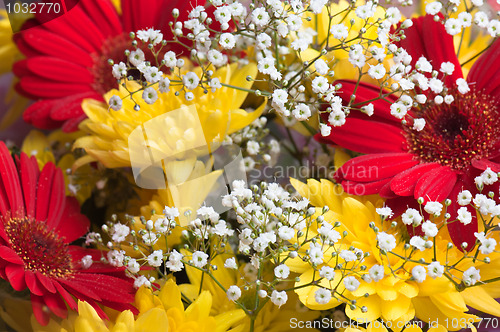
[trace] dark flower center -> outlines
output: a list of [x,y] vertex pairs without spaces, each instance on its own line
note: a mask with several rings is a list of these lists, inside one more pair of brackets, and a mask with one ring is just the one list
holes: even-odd
[[100,94],[104,95],[106,93],[110,90],[118,87],[117,80],[113,75],[111,66],[107,63],[110,58],[117,64],[121,61],[126,62],[126,57],[124,53],[126,49],[132,49],[131,40],[125,33],[108,39],[103,44],[100,53],[94,53],[92,57],[94,61],[94,65],[91,71],[94,77],[93,89]]
[[496,146],[500,133],[500,111],[493,97],[478,92],[472,91],[466,94],[461,94],[457,91],[450,91],[455,100],[450,104],[431,105],[420,109],[413,109],[416,118],[423,118],[426,122],[424,129],[420,131],[413,130],[413,120],[403,126],[407,142],[407,150],[416,155],[421,161],[428,162],[437,161],[443,165],[452,167],[457,170],[466,170],[470,167],[473,160],[488,158]]
[[67,244],[62,240],[54,230],[49,230],[45,222],[41,222],[27,217],[25,218],[11,218],[5,224],[5,231],[11,243],[11,247],[25,263],[25,269],[33,271],[37,271],[49,277],[66,277],[71,274],[73,270]]

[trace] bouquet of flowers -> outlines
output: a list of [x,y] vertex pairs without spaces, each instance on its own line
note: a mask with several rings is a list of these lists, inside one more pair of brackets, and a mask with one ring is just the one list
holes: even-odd
[[500,40],[499,3],[480,0],[385,0],[209,0],[187,1],[165,0],[54,0],[50,2],[6,0],[0,23],[0,66],[3,102],[0,125],[0,329],[10,331],[232,331],[420,331],[497,330],[500,311],[500,252],[497,248],[500,212]]

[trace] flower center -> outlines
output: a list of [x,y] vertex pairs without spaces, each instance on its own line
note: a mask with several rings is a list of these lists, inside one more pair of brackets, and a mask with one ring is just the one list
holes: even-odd
[[496,146],[500,132],[500,114],[495,100],[490,96],[474,91],[463,95],[454,90],[449,93],[454,97],[454,101],[449,104],[432,105],[420,109],[414,110],[415,118],[423,118],[426,122],[425,127],[420,131],[414,130],[409,120],[403,127],[408,145],[407,149],[421,160],[425,162],[432,162],[437,161],[441,164],[457,170],[467,170],[471,165],[472,161],[488,157]]
[[100,94],[105,94],[110,90],[118,87],[116,78],[112,74],[112,69],[108,62],[110,58],[116,63],[122,61],[126,63],[126,57],[124,54],[125,50],[131,48],[131,41],[127,34],[122,34],[108,39],[103,44],[100,53],[94,53],[92,56],[94,63],[93,67],[91,71],[94,77],[93,89]]
[[65,277],[71,274],[73,270],[67,244],[52,230],[47,229],[46,223],[37,221],[27,217],[22,219],[18,218],[11,218],[5,224],[5,231],[11,243],[11,247],[25,263],[25,269],[33,271],[37,271],[47,276],[54,277]]

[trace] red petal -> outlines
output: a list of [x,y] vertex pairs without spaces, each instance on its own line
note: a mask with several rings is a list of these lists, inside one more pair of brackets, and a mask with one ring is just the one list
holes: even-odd
[[37,296],[33,294],[31,294],[31,302],[34,315],[39,324],[43,326],[47,325],[50,319],[50,313],[45,310],[44,309],[45,303],[44,305],[43,297]]
[[352,117],[348,117],[345,124],[340,127],[333,127],[331,134],[323,139],[328,140],[332,143],[357,152],[364,153],[379,153],[404,152],[403,146],[406,141],[403,135],[400,127],[381,122],[363,120]]
[[[47,220],[50,204],[54,203],[50,201],[53,179],[55,175],[56,168],[52,162],[50,162],[45,165],[40,174],[38,182],[37,195],[36,216],[36,220],[45,222]],[[54,189],[57,190],[57,188]]]
[[451,191],[455,185],[457,180],[457,173],[449,167],[441,166],[424,174],[418,181],[415,187],[414,197],[416,198],[423,197],[425,201],[436,201],[440,202],[449,197]]
[[66,306],[64,302],[59,294],[51,294],[49,293],[44,295],[43,299],[45,303],[54,314],[59,317],[64,319],[67,315],[67,311]]
[[[451,238],[456,247],[460,249],[462,248],[461,245],[465,242],[469,244],[466,248],[467,251],[471,250],[475,244],[476,240],[474,233],[478,231],[478,222],[476,214],[476,210],[470,205],[467,206],[468,211],[472,214],[472,219],[471,224],[465,225],[458,221],[455,221],[447,225],[448,230]],[[457,216],[457,211],[461,206],[457,202],[457,197],[459,193],[463,190],[467,188],[461,178],[456,183],[452,190],[450,194],[451,204],[447,210],[451,216],[450,221],[456,220]]]
[[74,84],[92,84],[94,81],[94,77],[87,68],[76,63],[75,62],[47,56],[38,56],[36,57],[32,57],[25,60],[27,69],[29,70],[31,76],[36,76],[46,80],[63,83]]
[[77,308],[77,303],[69,292],[57,281],[53,281],[53,283],[59,293],[64,299],[68,305],[72,310],[76,310]]
[[86,117],[86,116],[81,107],[82,101],[85,99],[90,98],[95,99],[100,101],[104,101],[101,95],[98,94],[94,91],[86,91],[88,92],[73,95],[63,98],[57,99],[52,102],[50,116],[52,119],[61,121],[75,118],[83,116]]
[[406,38],[400,41],[397,45],[404,48],[412,58],[411,64],[413,67],[420,57],[423,56],[431,62],[434,70],[439,70],[442,62],[450,62],[454,64],[454,71],[452,75],[446,77],[445,82],[446,86],[451,87],[455,86],[455,81],[463,76],[460,64],[456,55],[452,36],[447,33],[442,23],[434,21],[434,15],[427,15],[425,16],[412,19],[413,26],[405,30]]
[[488,50],[479,57],[472,67],[468,75],[467,80],[470,83],[474,84],[473,86],[476,91],[481,91],[494,97],[500,97],[500,64],[498,60],[500,56],[500,42],[498,40],[493,43]]
[[24,267],[25,266],[19,265],[10,264],[5,267],[5,272],[8,279],[8,280],[13,288],[17,291],[21,291],[25,289],[27,285],[26,284],[24,275],[25,273]]
[[394,198],[399,196],[391,190],[390,182],[387,182],[381,189],[379,193],[379,195],[383,198]]
[[32,294],[38,295],[39,296],[43,296],[45,292],[44,291],[44,287],[39,282],[34,273],[30,270],[25,270],[25,273],[24,273],[26,284],[30,290]]
[[50,100],[46,100],[33,103],[24,111],[23,115],[23,119],[28,123],[32,124],[36,127],[42,129],[55,129],[61,127],[61,121],[56,121],[50,118],[51,111]]
[[[64,212],[65,202],[65,187],[64,178],[61,169],[56,168],[52,180],[50,196],[49,200],[50,202],[47,220],[47,225],[51,228],[56,229],[60,223]],[[65,222],[68,223],[72,223],[72,219],[66,219]]]
[[[33,57],[43,55],[51,56],[78,64],[84,67],[91,68],[93,65],[93,61],[89,53],[81,48],[71,40],[64,38],[57,34],[40,27],[35,27],[37,28],[28,29],[14,35],[14,40],[22,53],[28,57]],[[18,76],[22,76],[16,63],[13,71]]]
[[35,275],[44,288],[51,293],[55,293],[56,291],[54,284],[50,278],[44,275],[37,271],[36,270]]
[[71,243],[85,234],[86,234],[90,226],[90,222],[87,217],[80,213],[80,206],[77,200],[73,197],[66,196],[66,202],[65,207],[63,213],[65,221],[58,224],[57,230],[60,236],[63,237],[66,243]]
[[435,168],[441,166],[437,163],[423,163],[414,166],[400,173],[393,178],[390,185],[392,191],[398,195],[403,196],[413,196],[415,186],[418,180],[425,174],[431,170]]
[[334,83],[338,83],[342,84],[342,88],[338,91],[338,96],[342,98],[345,104],[350,102],[352,95],[355,95],[354,103],[360,104],[360,106],[372,103],[374,107],[374,114],[370,117],[363,113],[357,112],[353,112],[348,116],[353,117],[359,117],[366,120],[369,119],[372,121],[386,122],[399,127],[401,120],[399,120],[390,114],[390,106],[399,98],[395,95],[390,95],[382,99],[378,99],[381,93],[388,94],[388,90],[383,90],[378,86],[363,82],[359,82],[358,85],[356,81],[348,80],[339,80]]
[[365,195],[378,194],[385,184],[387,184],[391,179],[384,179],[382,180],[367,183],[363,183],[351,181],[343,181],[342,184],[343,189],[349,194],[356,195],[356,196]]
[[413,160],[414,156],[407,153],[382,153],[380,154],[372,154],[361,156],[351,159],[344,164],[336,173],[341,173],[335,176],[346,180],[350,180],[360,182],[370,182],[391,177],[417,164],[419,161]]
[[77,118],[69,119],[65,122],[61,128],[63,132],[67,132],[68,133],[77,131],[79,126],[80,122],[87,118],[86,114],[83,114]]
[[78,82],[72,83],[53,81],[44,79],[37,76],[30,75],[23,77],[19,83],[20,89],[28,92],[32,95],[41,98],[57,98],[64,97],[68,95],[76,94],[81,93],[87,91],[94,91],[89,84],[82,83]]
[[105,0],[97,2],[94,0],[81,0],[80,4],[86,13],[88,13],[95,21],[100,23],[98,25],[103,34],[109,36],[115,36],[119,35],[123,33],[122,24],[115,8],[111,1]]
[[35,159],[30,159],[25,153],[21,153],[21,169],[20,173],[22,186],[25,202],[26,208],[26,212],[27,216],[31,217],[35,217],[36,193],[37,184],[39,172],[38,164]]
[[488,167],[494,172],[500,172],[500,164],[493,162],[487,159],[481,159],[479,160],[473,160],[472,162],[472,166],[478,169],[483,171],[487,169]]
[[24,209],[24,203],[22,195],[22,191],[19,178],[19,175],[9,151],[4,143],[0,141],[0,175],[7,198],[9,204],[10,210],[13,216],[19,217],[23,217],[25,212]]
[[0,258],[9,262],[12,263],[20,265],[24,265],[23,261],[14,250],[8,247],[4,246],[0,246]]

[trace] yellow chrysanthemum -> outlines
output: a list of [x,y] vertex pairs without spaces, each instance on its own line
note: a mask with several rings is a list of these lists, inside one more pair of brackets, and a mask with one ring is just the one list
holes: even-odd
[[212,304],[212,295],[208,292],[202,292],[198,298],[185,309],[183,305],[179,288],[173,280],[168,280],[157,294],[146,288],[140,288],[136,294],[136,306],[140,312],[135,318],[131,311],[127,310],[117,314],[116,318],[111,321],[102,320],[93,308],[88,303],[79,301],[78,306],[78,313],[72,312],[68,318],[61,321],[51,320],[47,326],[40,326],[34,317],[31,322],[35,332],[87,332],[91,331],[114,332],[152,332],[156,331],[181,332],[225,332],[236,321],[240,320],[245,314],[240,310],[231,310],[216,316],[210,315],[210,311]]
[[[416,317],[426,322],[432,321],[445,322],[446,318],[471,323],[477,320],[475,316],[466,313],[469,306],[496,316],[500,315],[500,306],[493,298],[500,296],[498,282],[485,285],[478,285],[460,292],[451,281],[444,276],[433,279],[429,277],[421,284],[411,280],[411,272],[419,258],[431,263],[434,257],[432,250],[417,251],[410,262],[402,258],[406,256],[403,241],[400,241],[392,252],[400,256],[390,254],[383,256],[377,246],[376,233],[368,226],[373,221],[380,231],[391,233],[400,240],[405,232],[402,228],[391,228],[389,223],[383,225],[374,207],[382,207],[383,200],[374,198],[358,198],[343,193],[341,187],[326,180],[310,180],[305,184],[292,179],[292,184],[302,196],[308,198],[318,209],[318,214],[325,205],[331,209],[324,215],[324,219],[332,224],[338,221],[342,224],[336,229],[341,233],[346,232],[347,236],[333,246],[325,249],[324,257],[332,257],[333,252],[353,247],[371,254],[362,261],[366,269],[361,269],[360,264],[343,262],[342,258],[333,258],[325,263],[334,268],[342,262],[347,270],[351,269],[359,276],[366,274],[373,265],[381,265],[385,267],[384,278],[379,281],[366,282],[360,279],[360,287],[355,291],[349,292],[342,283],[342,272],[336,273],[335,279],[330,282],[324,278],[319,282],[319,286],[329,289],[336,287],[336,293],[342,293],[346,299],[358,301],[354,310],[347,306],[345,311],[349,317],[356,320],[371,321],[381,318],[385,321],[391,321],[395,326]],[[461,260],[463,253],[454,248],[450,250],[437,250],[436,257],[437,261],[446,262],[450,265],[455,263],[457,271],[464,271],[473,266],[480,270],[482,280],[493,279],[500,263],[500,256],[496,253],[490,255],[491,263],[487,264],[479,262],[485,256],[480,254],[474,265],[471,259]],[[318,287],[309,286],[297,290],[300,299],[308,307],[319,310],[328,309],[338,305],[343,302],[333,297],[328,304],[318,304],[315,299],[315,293]],[[296,286],[303,286],[318,278],[309,264],[298,259],[287,262],[291,270],[302,274]],[[446,248],[450,241],[446,234],[437,234],[435,248]],[[455,283],[460,283],[463,274],[451,270]],[[313,225],[306,236],[312,237],[318,232]],[[364,306],[368,308],[365,313],[359,309]],[[449,329],[458,330],[464,325]],[[304,241],[304,236],[299,241]]]
[[[276,306],[269,301],[261,308],[255,321],[254,332],[264,332],[271,331],[275,332],[296,331],[290,324],[290,319],[295,318],[301,321],[311,321],[319,317],[319,312],[311,311],[301,306],[296,296],[292,293],[288,293],[289,297],[287,303],[280,308]],[[211,315],[218,315],[229,310],[233,310],[237,307],[233,302],[229,300],[225,292],[207,275],[203,276],[201,272],[197,269],[186,265],[186,272],[191,284],[184,284],[179,286],[183,294],[193,300],[197,298],[200,290],[209,291],[213,296],[213,303],[211,311]],[[233,285],[244,286],[245,282],[242,276],[246,276],[247,280],[252,280],[243,267],[238,270],[228,269],[224,267],[224,260],[232,256],[227,255],[223,256],[219,255],[211,262],[218,267],[217,270],[212,272],[216,280],[226,289]],[[246,316],[234,324],[234,328],[231,332],[244,332],[249,331],[250,325],[250,319]],[[240,301],[247,303],[251,303],[255,299],[244,292]],[[315,329],[310,329],[304,328],[303,331],[318,331]]]
[[[154,222],[165,217],[163,213],[165,206],[178,208],[180,214],[176,221],[180,227],[175,227],[172,232],[168,237],[161,237],[152,246],[153,250],[171,248],[180,243],[182,230],[196,215],[196,211],[200,208],[207,196],[217,185],[217,181],[222,173],[221,170],[211,171],[211,163],[205,164],[193,158],[182,161],[172,161],[166,165],[166,172],[172,172],[171,179],[168,189],[161,189],[154,191],[151,197],[151,190],[138,189],[140,198],[138,203],[137,199],[132,200],[129,205],[131,209],[126,212],[130,215],[138,215]],[[131,226],[136,232],[146,229],[139,217],[134,217],[135,222]],[[134,256],[142,254],[131,250],[127,250],[128,254]],[[150,202],[144,205],[144,201]],[[185,213],[190,210],[192,213]],[[139,209],[135,207],[139,205]]]
[[[123,99],[123,108],[118,111],[109,110],[108,105],[94,100],[85,100],[81,106],[89,118],[81,123],[80,128],[89,135],[76,140],[74,147],[85,149],[88,155],[77,162],[77,166],[93,161],[101,161],[107,168],[126,167],[131,165],[130,157],[129,136],[138,128],[144,127],[147,133],[148,141],[144,145],[144,138],[139,142],[140,137],[132,142],[145,146],[136,145],[133,151],[138,153],[142,151],[151,152],[154,157],[166,155],[170,152],[181,152],[185,146],[199,146],[200,134],[187,126],[186,122],[201,126],[205,140],[204,145],[220,142],[228,135],[246,126],[255,120],[263,111],[265,103],[254,112],[248,113],[240,108],[248,93],[240,90],[223,86],[215,92],[204,93],[203,89],[199,87],[192,91],[194,95],[194,101],[186,101],[183,95],[175,96],[175,86],[169,92],[160,94],[158,100],[152,105],[148,105],[140,98],[133,99],[140,105],[140,111],[133,110],[135,103],[123,86],[119,90],[113,90],[105,95],[107,101],[115,94]],[[252,63],[239,69],[236,63],[215,70],[213,77],[219,79],[222,84],[226,84],[244,89],[249,89],[253,83],[246,80],[247,76],[255,77],[257,70],[256,65]],[[181,114],[173,119],[169,116],[169,112],[183,108]],[[129,81],[129,89],[138,90],[139,86],[135,83]],[[197,75],[201,77],[201,68],[197,67],[192,69]],[[191,109],[194,109],[199,121],[192,116]],[[171,80],[177,79],[170,76]]]

